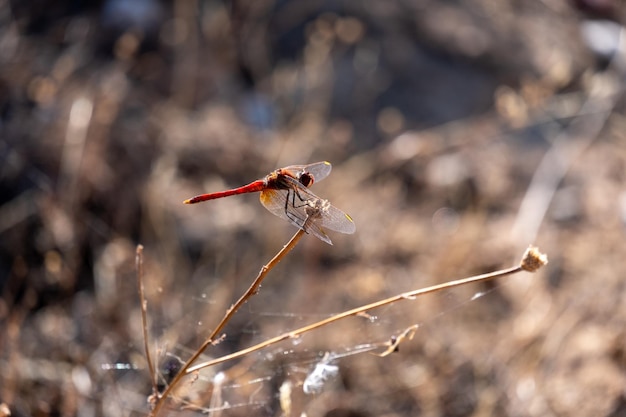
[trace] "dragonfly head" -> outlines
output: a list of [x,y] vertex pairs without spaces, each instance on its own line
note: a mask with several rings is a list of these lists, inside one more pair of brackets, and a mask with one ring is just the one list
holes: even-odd
[[308,188],[309,187],[314,183],[314,178],[312,174],[306,171],[303,171],[299,176],[299,182],[303,185]]

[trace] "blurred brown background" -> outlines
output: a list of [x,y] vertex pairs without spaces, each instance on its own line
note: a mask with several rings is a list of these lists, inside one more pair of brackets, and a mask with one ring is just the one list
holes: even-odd
[[[232,303],[295,230],[262,208],[255,196],[237,196],[189,207],[180,202],[193,195],[243,185],[283,165],[329,160],[334,167],[330,177],[312,190],[352,215],[358,227],[355,236],[332,234],[333,247],[308,236],[269,276],[258,295],[240,311],[226,329],[227,338],[205,354],[217,357],[338,312],[404,291],[514,265],[531,242],[549,255],[550,265],[538,272],[407,301],[349,320],[211,370],[180,389],[169,415],[417,416],[626,416],[626,308],[624,304],[626,194],[625,43],[626,3],[622,0],[441,1],[421,0],[355,1],[69,0],[0,1],[0,398],[15,416],[144,416],[151,385],[143,354],[134,265],[135,245],[144,244],[150,337],[163,383],[198,346]],[[421,324],[414,338],[386,359],[358,352],[361,347],[383,342],[414,324]],[[302,383],[328,351],[338,372],[316,395],[303,394]]]

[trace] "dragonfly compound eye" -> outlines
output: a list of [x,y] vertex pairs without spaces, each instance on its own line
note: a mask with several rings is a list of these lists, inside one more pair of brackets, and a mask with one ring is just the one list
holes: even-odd
[[314,178],[313,175],[308,172],[304,172],[300,175],[299,179],[300,183],[306,187],[310,187],[314,182]]

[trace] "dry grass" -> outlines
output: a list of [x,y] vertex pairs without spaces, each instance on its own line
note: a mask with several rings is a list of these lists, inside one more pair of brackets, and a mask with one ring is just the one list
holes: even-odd
[[[114,0],[86,6],[56,0],[44,9],[31,2],[0,2],[0,289],[0,414],[25,415],[147,415],[152,383],[145,358],[135,276],[135,247],[142,244],[149,341],[161,388],[202,343],[267,260],[282,247],[294,228],[265,211],[253,196],[238,196],[191,208],[180,203],[192,195],[247,183],[281,166],[329,159],[334,172],[313,191],[352,215],[357,225],[357,235],[332,235],[334,247],[307,236],[268,276],[257,295],[242,306],[223,330],[226,336],[200,359],[210,361],[350,309],[411,290],[507,267],[531,241],[550,255],[550,264],[536,274],[456,288],[347,319],[202,372],[176,389],[171,415],[199,415],[198,405],[216,415],[424,416],[620,416],[626,412],[624,307],[623,294],[626,151],[622,68],[592,53],[580,37],[593,4],[557,2],[382,2],[366,7],[360,2],[340,1],[332,11],[295,2],[231,3],[180,0],[155,8],[140,31],[120,26]],[[390,342],[393,335],[406,336],[398,351],[383,358],[365,352]],[[592,12],[625,24],[623,0]],[[314,370],[325,382],[318,394],[305,394],[302,386]],[[412,339],[404,331],[418,324]]]

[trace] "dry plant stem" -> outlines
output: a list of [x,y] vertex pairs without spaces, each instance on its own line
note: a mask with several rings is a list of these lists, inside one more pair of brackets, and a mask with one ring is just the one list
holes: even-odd
[[343,319],[347,317],[352,316],[387,305],[403,300],[412,300],[419,296],[463,285],[485,281],[521,272],[525,269],[521,265],[490,273],[448,282],[412,291],[399,294],[395,296],[349,310],[328,318],[317,322],[283,334],[253,346],[226,356],[191,367],[186,371],[189,373],[243,356],[284,340],[298,337],[305,333]]
[[229,308],[220,322],[209,336],[187,361],[176,376],[172,380],[170,384],[165,389],[156,403],[150,415],[156,416],[174,387],[181,381],[184,376],[190,373],[189,369],[192,363],[204,352],[207,347],[215,342],[222,330],[238,309],[250,298],[257,293],[260,286],[269,271],[284,258],[284,256],[292,250],[306,232],[300,228],[285,246],[265,265],[261,269],[257,277],[245,293],[240,297],[238,301]]
[[412,300],[419,296],[467,284],[481,282],[514,274],[522,271],[535,272],[548,263],[548,258],[535,247],[529,246],[525,252],[519,265],[511,268],[440,284],[404,293],[350,310],[344,312],[326,319],[281,335],[261,343],[248,348],[220,358],[191,367],[186,371],[189,373],[237,358],[290,338],[298,337],[305,333],[348,317],[363,313],[367,311],[403,300]]
[[149,348],[147,324],[147,302],[145,298],[145,294],[143,282],[143,247],[140,243],[136,249],[136,271],[139,295],[141,306],[141,314],[143,334],[144,348],[152,384],[153,396],[158,393],[156,374]]

